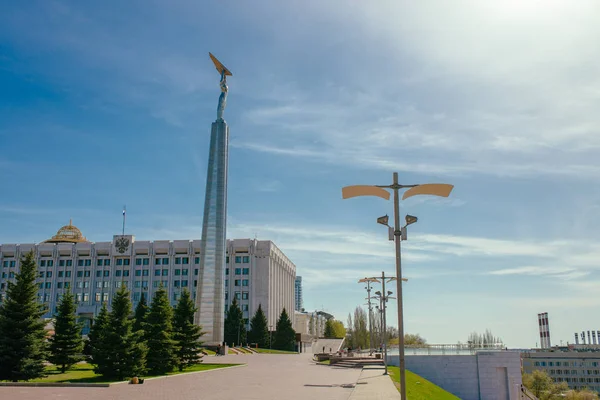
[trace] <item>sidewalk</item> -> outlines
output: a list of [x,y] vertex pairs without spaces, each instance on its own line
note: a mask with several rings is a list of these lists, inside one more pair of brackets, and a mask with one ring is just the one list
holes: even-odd
[[349,400],[380,400],[399,399],[400,395],[389,375],[383,375],[384,369],[382,368],[364,367]]

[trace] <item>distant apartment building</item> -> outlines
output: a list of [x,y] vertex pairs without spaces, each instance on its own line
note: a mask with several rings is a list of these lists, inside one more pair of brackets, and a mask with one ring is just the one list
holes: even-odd
[[522,353],[522,364],[524,373],[531,373],[535,370],[542,370],[547,372],[554,382],[566,382],[571,389],[581,389],[586,388],[600,392],[600,351],[539,351],[537,352],[526,352]]
[[[0,303],[5,299],[8,282],[13,282],[19,270],[21,257],[33,249],[38,269],[38,301],[46,305],[48,311],[45,317],[51,317],[56,311],[61,296],[69,289],[74,295],[77,305],[77,313],[84,321],[88,321],[98,313],[102,303],[106,302],[110,306],[114,295],[122,285],[131,291],[131,298],[135,308],[143,293],[150,303],[154,292],[162,285],[167,291],[172,306],[176,303],[184,289],[188,289],[195,299],[199,272],[201,240],[169,240],[139,241],[132,235],[115,235],[111,242],[89,242],[78,228],[70,223],[60,229],[54,237],[38,244],[0,244]],[[260,303],[265,312],[270,326],[274,328],[284,306],[293,321],[294,299],[295,266],[273,242],[248,239],[227,240],[227,251],[225,277],[225,310],[236,297],[247,323]]]
[[298,311],[302,311],[303,307],[302,285],[302,277],[300,276],[296,276],[295,281],[295,310]]

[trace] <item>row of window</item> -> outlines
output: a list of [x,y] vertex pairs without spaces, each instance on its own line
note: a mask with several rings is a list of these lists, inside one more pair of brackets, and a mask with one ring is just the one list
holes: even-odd
[[554,382],[558,382],[577,383],[600,383],[600,378],[572,378],[568,377],[564,378],[559,377],[557,378],[553,378]]
[[594,361],[547,361],[549,362],[543,361],[535,361],[534,364],[536,366],[563,366],[567,367],[568,366],[575,367],[579,366],[580,367],[598,367],[600,362]]
[[[234,286],[249,286],[249,280],[247,279],[239,280],[241,279],[235,279],[234,282]],[[229,281],[227,278],[225,281],[225,287],[228,287],[229,285]]]
[[[175,257],[175,265],[189,265],[189,257]],[[70,267],[74,264],[72,259],[61,259],[57,261],[60,267]],[[157,265],[169,265],[169,257],[156,257],[154,264]],[[97,261],[97,266],[111,266],[111,258],[99,258]],[[49,260],[43,259],[39,261],[39,267],[54,267],[54,260]],[[250,262],[250,256],[235,256],[235,263],[242,263],[246,264]],[[77,259],[77,265],[81,267],[86,266],[91,266],[92,259]],[[131,260],[128,258],[116,258],[116,265],[130,265]],[[149,265],[149,258],[135,258],[135,265]],[[16,266],[16,260],[5,260],[2,265],[7,268],[11,268]],[[200,264],[200,257],[194,257],[194,264]],[[229,263],[229,256],[226,256],[226,263]]]
[[577,374],[584,375],[600,375],[600,370],[581,370],[579,373],[578,370],[569,370],[567,369],[563,370],[559,370],[551,369],[547,371],[552,375],[556,374],[557,375],[579,375]]

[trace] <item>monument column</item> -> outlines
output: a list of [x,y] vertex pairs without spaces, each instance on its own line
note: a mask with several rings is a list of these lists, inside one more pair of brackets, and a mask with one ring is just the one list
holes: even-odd
[[221,93],[218,103],[216,121],[212,123],[207,174],[200,257],[198,284],[196,290],[196,305],[198,309],[195,315],[195,323],[201,326],[205,334],[201,339],[207,344],[215,345],[224,342],[224,314],[225,310],[224,291],[226,248],[227,188],[229,128],[223,117],[228,91],[226,76],[232,76],[231,72],[210,53],[210,57],[221,77],[220,83]]

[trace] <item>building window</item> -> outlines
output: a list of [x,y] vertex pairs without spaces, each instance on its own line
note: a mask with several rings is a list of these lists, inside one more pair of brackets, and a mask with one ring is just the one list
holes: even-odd
[[141,276],[141,270],[135,270],[135,276]]
[[149,276],[149,271],[148,269],[144,269],[142,272],[142,275],[145,276]]
[[47,271],[46,273],[46,277],[48,278],[52,277],[52,271]]
[[9,278],[13,278],[15,277],[15,273],[12,271],[10,272],[9,273]]
[[52,288],[51,287],[51,282],[46,282],[45,284],[45,288],[48,289]]
[[173,286],[177,288],[180,287],[180,282],[179,280],[175,280],[174,282],[173,280]]
[[41,260],[40,263],[40,267],[45,267],[46,265],[46,260]]
[[65,265],[65,260],[59,260],[59,265],[60,267],[64,267]]
[[197,280],[194,280],[194,287],[197,287]]
[[123,265],[128,266],[130,265],[130,259],[126,258],[128,259],[124,259],[123,261]]
[[234,286],[240,286],[240,281],[241,280],[238,279],[234,280]]
[[110,266],[110,259],[104,259],[104,266]]
[[64,282],[64,287],[65,289],[69,289],[70,287],[70,282]]
[[16,266],[16,261],[10,261],[10,267],[13,268]]
[[88,302],[89,300],[89,293],[84,293],[83,296],[83,300],[84,302]]
[[53,260],[48,260],[47,262],[47,266],[50,267],[54,266],[53,265]]
[[123,259],[117,259],[116,261],[116,265],[118,266],[122,266],[123,264]]
[[200,262],[200,257],[195,257],[194,260],[194,264],[199,264]]
[[225,299],[227,302],[228,298],[228,292],[225,292]]
[[226,256],[226,263],[229,263],[229,256]]
[[249,292],[243,292],[242,295],[242,300],[248,300],[249,298]]
[[90,282],[91,281],[84,281],[83,283],[83,287],[85,288],[89,288]]
[[101,300],[101,293],[96,292],[95,295],[95,300],[96,302],[100,302]]
[[240,298],[241,293],[239,292],[235,292],[235,299],[239,300]]
[[97,266],[101,266],[103,265],[103,261],[102,259],[98,259],[97,262]]
[[134,283],[134,287],[136,288],[140,288],[141,286],[141,281],[137,280]]
[[84,260],[80,259],[78,261],[78,265],[79,267],[83,267],[84,265]]
[[102,283],[101,281],[97,281],[96,284],[96,288],[102,288]]
[[243,256],[243,263],[249,263],[250,257],[248,256]]
[[120,277],[122,273],[122,271],[120,270],[116,270],[115,272],[115,276],[118,277]]
[[128,270],[123,270],[123,277],[129,277],[130,275],[130,271]]
[[166,280],[162,280],[161,283],[164,288],[167,288],[168,286],[168,281]]
[[225,281],[225,286],[227,287],[228,286],[228,282],[229,282],[227,278]]
[[188,280],[182,280],[181,282],[181,286],[183,287],[187,287],[188,285]]
[[64,283],[61,282],[57,282],[57,288],[60,289],[62,288],[62,284]]
[[64,275],[64,271],[59,271],[58,273],[58,277],[63,277]]
[[248,279],[244,279],[243,281],[242,279],[242,286],[247,286],[249,285],[249,281]]
[[248,304],[242,304],[242,311],[248,311]]
[[182,269],[182,276],[188,276],[188,269]]
[[161,265],[161,258],[155,258],[155,265]]
[[175,259],[175,263],[176,265],[180,265],[181,263],[181,257],[176,257]]
[[179,269],[175,269],[174,272],[175,276],[180,276],[181,272],[181,270]]
[[96,277],[101,277],[102,275],[102,271],[98,270],[100,271],[96,271]]
[[225,270],[226,273],[224,274],[229,275],[229,268],[226,268],[226,272]]
[[243,268],[242,271],[242,275],[249,275],[249,268]]
[[168,276],[168,269],[162,269],[162,276]]
[[108,301],[109,299],[109,293],[103,293],[103,301]]
[[78,303],[81,302],[82,298],[82,294],[81,293],[77,293],[76,296],[76,300],[74,300]]
[[163,258],[162,261],[162,265],[169,265],[169,259],[167,258]]
[[153,281],[153,287],[156,288],[158,287],[160,282],[158,281]]
[[144,258],[143,261],[143,265],[147,265],[145,266],[149,265],[149,258]]
[[136,258],[136,260],[134,261],[136,261],[135,265],[140,266],[142,265],[142,259],[140,258]]
[[85,266],[91,266],[91,259],[86,259],[85,262]]
[[241,273],[241,268],[235,268],[235,273],[236,275],[240,275]]
[[161,270],[159,269],[155,269],[154,272],[154,276],[161,276]]
[[91,275],[91,271],[87,270],[88,271],[84,271],[84,277],[90,277]]
[[242,257],[240,256],[235,256],[235,263],[241,263]]
[[104,270],[103,272],[103,276],[105,277],[109,277],[110,275],[110,270]]
[[139,292],[135,292],[133,298],[135,302],[136,300],[136,302],[140,300],[140,296],[141,296]]
[[144,288],[148,288],[148,282],[149,281],[145,280],[143,281],[142,282],[142,287]]
[[65,271],[65,277],[71,277],[71,271]]
[[109,288],[109,283],[111,282],[107,281],[104,281],[103,283],[103,287],[105,288]]
[[44,278],[45,274],[43,271],[40,271],[39,274],[39,278]]
[[66,265],[67,267],[71,267],[72,265],[72,260],[66,260]]
[[189,257],[183,257],[182,260],[182,264],[184,265],[188,265],[189,263]]

